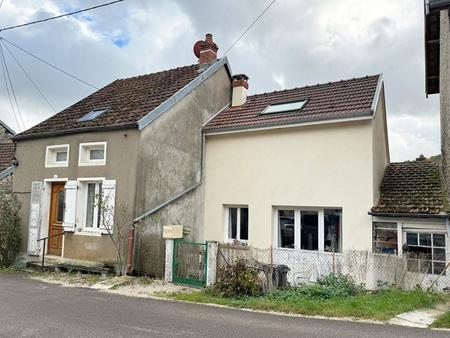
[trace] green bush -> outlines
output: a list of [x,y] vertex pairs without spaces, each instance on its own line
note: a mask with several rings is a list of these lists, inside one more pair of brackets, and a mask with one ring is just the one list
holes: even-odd
[[258,271],[247,266],[245,260],[238,260],[235,264],[228,266],[219,269],[218,278],[214,287],[211,291],[216,294],[226,297],[255,296],[261,294],[262,290],[262,284],[260,279],[258,276]]
[[0,267],[8,267],[12,265],[20,249],[21,238],[19,210],[20,206],[18,201],[13,195],[0,192]]
[[281,290],[276,290],[268,295],[269,298],[288,301],[295,301],[301,299],[308,299],[318,301],[333,299],[341,299],[351,297],[360,294],[364,291],[363,285],[358,285],[350,276],[340,275],[335,276],[331,274],[318,280],[316,284],[305,285],[305,286]]

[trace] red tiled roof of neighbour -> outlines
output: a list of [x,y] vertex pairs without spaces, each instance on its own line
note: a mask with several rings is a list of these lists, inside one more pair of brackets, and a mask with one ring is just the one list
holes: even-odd
[[[150,74],[117,80],[71,106],[33,127],[17,135],[16,139],[49,135],[66,131],[72,131],[76,132],[85,130],[102,128],[106,127],[119,129],[124,128],[137,127],[138,121],[197,77],[205,68],[196,64]],[[110,108],[107,112],[90,121],[81,122],[77,120],[93,110],[106,107]]]
[[0,143],[0,172],[1,172],[11,166],[14,156],[14,145],[11,141],[10,143]]
[[409,161],[397,163],[390,163],[386,169],[380,189],[380,197],[377,205],[372,208],[372,213],[421,214],[438,214],[446,211],[445,201],[441,178],[439,161],[420,158],[414,161]]
[[[380,75],[358,78],[303,87],[286,90],[248,96],[246,103],[238,107],[229,107],[220,113],[206,125],[205,130],[210,131],[229,129],[243,129],[268,126],[276,124],[285,124],[321,120],[351,117],[358,114],[363,115],[370,114]],[[309,100],[300,111],[268,114],[260,114],[269,105],[305,100]]]

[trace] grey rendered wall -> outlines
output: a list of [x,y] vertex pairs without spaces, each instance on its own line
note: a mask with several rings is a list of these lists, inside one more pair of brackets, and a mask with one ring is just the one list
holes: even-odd
[[[83,177],[103,177],[116,180],[116,205],[127,203],[130,214],[130,221],[134,216],[134,203],[136,183],[135,179],[139,134],[138,130],[125,130],[121,131],[94,132],[22,141],[17,142],[16,149],[16,154],[19,164],[14,175],[13,188],[22,205],[21,213],[22,223],[22,250],[26,251],[28,232],[29,211],[31,182],[57,177],[72,180]],[[69,258],[112,262],[116,258],[111,241],[106,235],[98,236],[75,235],[69,234],[65,236],[64,249],[64,257]],[[78,158],[79,144],[86,142],[107,141],[106,166],[78,167]],[[70,144],[69,166],[65,168],[45,168],[45,157],[46,145]]]
[[[202,125],[210,118],[229,103],[231,98],[231,81],[226,69],[223,67],[166,112],[142,130],[139,149],[139,162],[137,180],[136,210],[138,215],[145,213],[168,200],[194,184],[201,179],[202,152]],[[194,191],[166,207],[156,214],[142,221],[142,229],[147,232],[160,234],[163,224],[183,224],[190,233],[187,239],[203,241],[203,185]]]
[[441,126],[441,145],[442,159],[444,178],[446,182],[447,191],[450,191],[450,113],[450,30],[448,10],[441,11],[440,22],[440,92]]

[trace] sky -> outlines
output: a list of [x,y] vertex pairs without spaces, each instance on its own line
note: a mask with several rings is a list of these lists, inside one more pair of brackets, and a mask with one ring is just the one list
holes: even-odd
[[[317,1],[295,0],[278,0],[227,55],[234,73],[246,73],[249,77],[249,94],[264,92],[382,73],[385,83],[386,100],[391,161],[413,160],[421,154],[429,156],[440,153],[439,110],[439,98],[437,94],[426,98],[424,87],[424,45],[423,0],[325,0]],[[196,63],[192,48],[196,41],[204,38],[205,33],[212,33],[219,50],[219,58],[268,4],[270,0],[219,0],[215,1],[185,0],[126,0],[120,3],[77,15],[0,33],[2,37],[95,86],[102,87],[116,79],[123,78]],[[23,122],[13,114],[2,74],[0,74],[0,119],[17,131],[27,129],[92,93],[94,89],[58,72],[10,45],[4,52]],[[108,0],[4,0],[0,12],[0,27],[15,25],[103,3]],[[9,51],[13,54],[51,104],[47,103],[15,62]]]

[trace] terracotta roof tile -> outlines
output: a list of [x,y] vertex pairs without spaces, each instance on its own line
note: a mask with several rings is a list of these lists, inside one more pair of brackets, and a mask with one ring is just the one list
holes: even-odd
[[1,172],[12,165],[12,163],[14,156],[14,145],[11,141],[7,143],[0,143],[0,172]]
[[445,211],[444,194],[441,184],[441,178],[439,161],[434,160],[418,159],[419,160],[388,164],[380,189],[380,198],[378,204],[372,208],[372,212],[391,213],[422,214],[438,214]]
[[[204,129],[211,131],[224,129],[262,127],[273,124],[277,124],[301,122],[309,120],[342,118],[349,117],[355,114],[368,114],[371,109],[380,75],[366,77],[327,83],[286,90],[248,96],[245,104],[238,107],[230,107],[220,113],[208,123]],[[308,101],[300,111],[268,114],[259,114],[269,105],[296,101],[308,99]]]
[[[32,137],[38,135],[94,127],[125,127],[136,126],[137,121],[146,115],[198,76],[205,68],[197,64],[140,76],[117,80],[97,91],[66,109],[33,127],[17,135],[17,138]],[[109,107],[108,111],[94,120],[78,123],[78,119],[93,110],[93,109]]]

